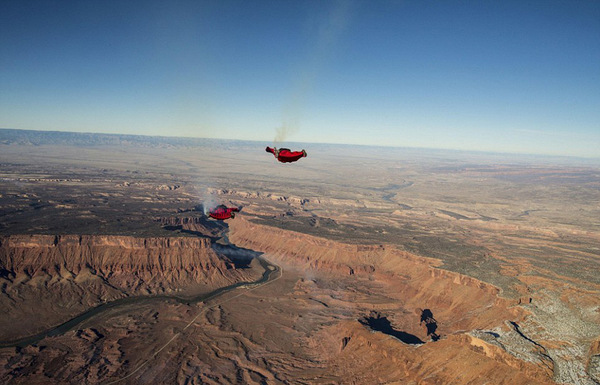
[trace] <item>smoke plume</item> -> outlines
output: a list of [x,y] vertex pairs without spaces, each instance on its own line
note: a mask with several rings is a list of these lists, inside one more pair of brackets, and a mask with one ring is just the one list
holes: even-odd
[[219,203],[217,198],[211,191],[208,187],[204,188],[197,187],[196,190],[204,215],[208,215],[208,212],[214,209]]
[[313,45],[314,49],[310,53],[299,74],[298,78],[294,80],[291,92],[282,112],[282,125],[276,128],[274,143],[278,144],[286,140],[300,129],[302,117],[309,95],[313,89],[318,76],[322,69],[329,60],[332,52],[340,37],[346,28],[351,18],[351,2],[341,0],[336,2],[326,17],[319,21],[316,30],[316,40]]

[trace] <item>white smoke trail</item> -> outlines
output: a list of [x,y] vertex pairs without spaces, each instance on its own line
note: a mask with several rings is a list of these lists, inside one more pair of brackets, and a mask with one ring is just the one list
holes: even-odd
[[212,195],[202,201],[202,205],[204,214],[207,215],[211,211],[218,206],[219,203],[215,197]]
[[196,187],[196,191],[200,205],[201,204],[204,215],[208,215],[208,212],[212,210],[218,206],[219,202],[216,196],[213,191],[210,187],[200,187]]
[[308,97],[314,86],[319,73],[330,57],[334,47],[341,35],[347,27],[351,18],[351,2],[348,1],[338,0],[330,11],[328,16],[319,23],[314,48],[309,57],[293,87],[289,99],[283,109],[283,122],[281,126],[276,128],[276,134],[273,142],[277,144],[284,141],[299,130],[302,117]]
[[282,126],[276,128],[276,134],[274,140],[274,144],[278,144],[286,140],[287,137],[294,134],[299,128],[298,118],[295,123],[291,123],[285,120]]

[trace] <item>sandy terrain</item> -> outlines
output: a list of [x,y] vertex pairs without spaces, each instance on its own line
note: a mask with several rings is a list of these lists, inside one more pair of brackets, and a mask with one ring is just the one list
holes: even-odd
[[[600,382],[600,188],[600,166],[590,161],[562,158],[518,157],[452,152],[302,144],[309,156],[294,164],[278,164],[264,152],[264,144],[246,142],[125,139],[108,136],[37,141],[4,133],[0,146],[0,222],[1,304],[10,312],[0,321],[1,343],[14,340],[57,325],[90,308],[118,298],[207,292],[232,283],[256,280],[264,269],[255,261],[241,268],[216,244],[225,234],[231,243],[261,255],[282,269],[281,276],[262,285],[238,288],[202,302],[140,301],[106,310],[63,333],[26,346],[0,348],[0,380],[22,383],[305,383],[523,384],[546,383],[596,384]],[[219,203],[244,207],[239,216],[223,225],[205,220],[202,206]],[[387,325],[387,334],[368,325]],[[422,320],[425,308],[432,312],[432,319]]]

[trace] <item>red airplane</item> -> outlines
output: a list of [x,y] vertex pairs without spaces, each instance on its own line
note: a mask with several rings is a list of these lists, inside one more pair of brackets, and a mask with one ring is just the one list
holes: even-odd
[[272,148],[267,146],[265,151],[273,154],[277,160],[283,163],[289,163],[294,162],[298,160],[303,157],[305,157],[308,155],[304,149],[300,151],[291,151],[290,149],[284,148],[277,149],[276,147]]
[[239,209],[234,207],[235,208],[229,208],[224,205],[219,205],[208,213],[210,217],[218,220],[222,220],[231,219],[235,218],[235,212],[239,212]]

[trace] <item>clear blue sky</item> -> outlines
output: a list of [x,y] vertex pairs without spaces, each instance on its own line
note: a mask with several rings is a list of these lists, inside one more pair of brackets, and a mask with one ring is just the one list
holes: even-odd
[[274,142],[278,130],[287,141],[344,143],[568,155],[600,157],[600,1],[258,1],[29,1],[3,0],[0,4],[0,127],[29,129],[246,139]]

